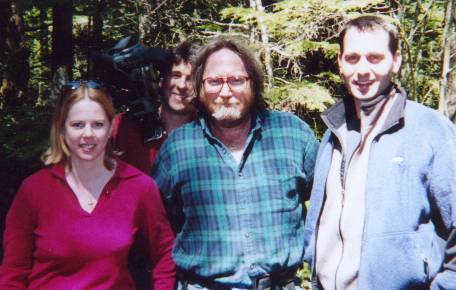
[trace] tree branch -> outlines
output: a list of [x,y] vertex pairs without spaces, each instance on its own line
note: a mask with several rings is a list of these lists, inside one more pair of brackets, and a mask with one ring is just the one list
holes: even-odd
[[249,28],[249,26],[247,25],[235,23],[226,23],[213,20],[197,18],[193,20],[196,22],[210,23],[225,27],[235,27],[244,29],[248,30]]

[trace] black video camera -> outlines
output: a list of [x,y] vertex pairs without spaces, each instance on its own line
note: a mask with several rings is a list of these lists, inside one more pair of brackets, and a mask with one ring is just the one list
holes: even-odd
[[102,82],[105,83],[111,94],[114,104],[117,108],[122,107],[126,109],[128,117],[132,118],[140,125],[144,143],[148,143],[161,137],[163,133],[163,129],[160,123],[158,110],[160,98],[159,82],[161,77],[167,74],[171,66],[171,55],[165,50],[161,48],[149,47],[143,45],[139,43],[136,37],[129,36],[122,39],[112,48],[108,54],[96,54],[93,59],[96,68]]

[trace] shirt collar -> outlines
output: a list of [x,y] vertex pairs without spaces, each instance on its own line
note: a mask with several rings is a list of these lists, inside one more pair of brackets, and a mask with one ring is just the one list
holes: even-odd
[[[130,166],[122,160],[116,159],[116,168],[114,173],[113,178],[126,179],[137,176],[142,174],[141,172],[132,166]],[[50,170],[54,176],[63,180],[66,180],[65,173],[65,166],[64,162],[61,162],[50,166],[52,166]]]

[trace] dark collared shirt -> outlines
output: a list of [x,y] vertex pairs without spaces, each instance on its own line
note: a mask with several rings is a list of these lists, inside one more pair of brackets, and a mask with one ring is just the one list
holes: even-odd
[[251,285],[251,278],[299,266],[302,262],[304,251],[304,223],[305,209],[302,202],[307,196],[310,183],[312,179],[318,143],[308,125],[290,113],[262,111],[256,118],[247,138],[245,150],[241,161],[238,165],[228,148],[211,134],[204,119],[185,125],[173,131],[159,153],[151,172],[160,189],[173,225],[178,233],[173,257],[178,267],[193,274],[235,287],[247,287]]

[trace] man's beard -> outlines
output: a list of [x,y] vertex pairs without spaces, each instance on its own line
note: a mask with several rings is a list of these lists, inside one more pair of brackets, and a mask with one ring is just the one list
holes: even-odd
[[215,107],[213,112],[212,115],[213,118],[219,121],[230,120],[238,120],[242,117],[242,113],[240,108],[240,104],[239,100],[234,97],[232,97],[227,101],[229,102],[224,102],[221,98],[217,98],[214,102],[216,106]]

